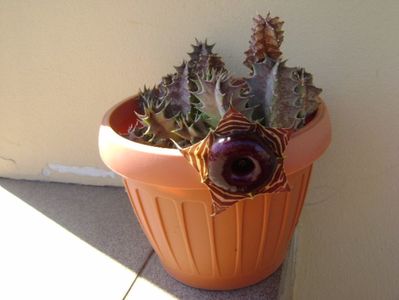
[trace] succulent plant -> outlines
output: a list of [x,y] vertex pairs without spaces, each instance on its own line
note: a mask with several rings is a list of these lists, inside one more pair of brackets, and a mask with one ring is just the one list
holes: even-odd
[[176,68],[176,72],[163,77],[160,83],[151,89],[146,88],[138,94],[135,114],[137,121],[130,128],[128,138],[134,141],[161,147],[177,147],[199,173],[204,183],[208,185],[213,199],[214,213],[218,213],[243,198],[252,197],[258,193],[282,191],[289,189],[283,169],[283,152],[288,141],[289,132],[303,127],[314,115],[318,108],[321,89],[314,86],[312,75],[299,67],[288,67],[283,59],[280,47],[284,38],[282,27],[284,22],[267,14],[266,18],[259,15],[253,19],[254,23],[249,48],[245,53],[246,57],[244,63],[250,70],[248,78],[234,78],[228,71],[220,56],[212,51],[215,46],[197,40],[189,54],[190,59]]
[[254,19],[253,33],[251,37],[249,49],[245,52],[246,56],[244,64],[251,69],[251,77],[246,79],[248,85],[251,92],[250,105],[256,107],[254,112],[253,119],[258,120],[262,119],[262,124],[268,127],[292,128],[297,129],[304,126],[308,117],[312,115],[317,109],[319,102],[318,96],[322,90],[313,86],[313,79],[311,74],[306,72],[303,68],[295,67],[287,67],[286,62],[281,60],[282,53],[279,49],[284,38],[282,28],[283,22],[277,17],[272,18],[269,13],[266,18],[259,15]]
[[210,130],[214,130],[220,120],[229,108],[233,107],[244,115],[251,121],[258,122],[267,128],[271,127],[297,129],[303,127],[316,112],[319,104],[319,95],[321,90],[313,85],[313,76],[302,68],[286,66],[286,61],[282,60],[281,44],[284,38],[282,27],[284,22],[278,17],[272,17],[268,13],[266,17],[259,15],[254,19],[249,49],[245,52],[246,56],[244,63],[250,70],[250,76],[246,78],[233,78],[227,70],[220,56],[213,52],[214,45],[196,40],[192,50],[189,54],[190,59],[175,68],[176,72],[163,77],[161,82],[152,89],[144,88],[138,98],[139,105],[136,111],[138,122],[131,127],[129,138],[136,141],[162,147],[174,147],[173,140],[180,146],[189,146],[203,139]]

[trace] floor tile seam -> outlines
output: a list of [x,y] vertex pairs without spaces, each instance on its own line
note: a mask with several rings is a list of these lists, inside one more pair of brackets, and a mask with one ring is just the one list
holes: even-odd
[[136,274],[136,275],[133,280],[127,291],[122,299],[125,300],[128,295],[136,282],[141,275],[145,269],[154,253],[154,250],[152,249],[147,257],[139,270]]

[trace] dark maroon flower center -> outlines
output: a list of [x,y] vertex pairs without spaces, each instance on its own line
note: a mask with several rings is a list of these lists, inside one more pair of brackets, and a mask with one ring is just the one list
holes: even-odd
[[242,157],[244,158],[240,158],[234,161],[231,166],[231,172],[239,176],[242,176],[250,174],[255,169],[255,165],[254,163],[251,159],[247,157]]
[[226,137],[217,137],[215,141],[211,147],[208,159],[209,179],[217,186],[228,192],[235,193],[252,193],[266,185],[271,180],[277,164],[277,157],[265,141],[254,134],[247,134],[236,134]]

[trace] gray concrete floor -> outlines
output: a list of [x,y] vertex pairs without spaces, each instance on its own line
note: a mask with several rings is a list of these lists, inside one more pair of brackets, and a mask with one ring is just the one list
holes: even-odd
[[250,287],[228,292],[218,292],[195,289],[184,285],[170,277],[163,269],[137,222],[126,194],[122,188],[86,186],[81,185],[13,180],[0,178],[0,299],[108,299],[248,299],[277,300],[281,271],[275,272],[272,276],[258,284]]

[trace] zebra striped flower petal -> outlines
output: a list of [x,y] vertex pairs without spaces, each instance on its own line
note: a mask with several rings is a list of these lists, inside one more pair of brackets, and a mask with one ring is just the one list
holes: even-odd
[[283,153],[288,143],[291,129],[265,128],[258,123],[251,122],[242,114],[231,107],[219,123],[215,131],[211,132],[201,141],[189,147],[180,150],[189,163],[198,171],[202,182],[208,186],[212,197],[213,216],[228,208],[238,201],[248,198],[253,198],[256,194],[289,191],[288,181],[283,168]]

